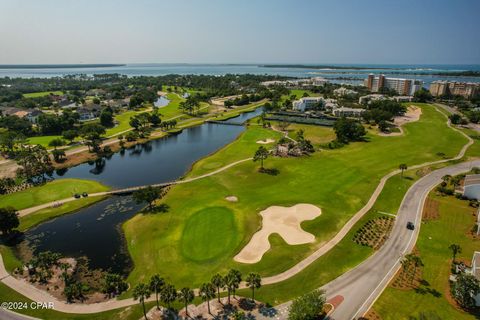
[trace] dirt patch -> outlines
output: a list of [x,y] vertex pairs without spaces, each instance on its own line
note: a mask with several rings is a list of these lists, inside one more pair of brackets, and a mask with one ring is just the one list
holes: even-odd
[[229,201],[230,202],[237,202],[238,200],[239,199],[235,196],[228,196],[224,198],[226,199],[225,200]]
[[361,245],[370,247],[377,250],[381,247],[388,237],[392,229],[394,222],[394,218],[384,217],[377,217],[379,218],[372,219],[368,221],[356,232],[354,236],[353,241]]
[[[211,314],[208,313],[208,309],[207,302],[204,302],[196,306],[192,304],[188,306],[188,314],[191,319],[233,319],[232,316],[237,311],[246,313],[246,315],[251,314],[264,306],[257,301],[252,302],[252,300],[237,296],[235,297],[231,296],[229,305],[227,297],[220,298],[220,303],[216,298],[209,301]],[[179,309],[178,315],[183,319],[187,319],[185,312],[185,308]],[[149,318],[150,319],[163,319],[161,318]]]
[[275,140],[273,139],[267,139],[263,140],[259,140],[255,142],[258,144],[270,144],[275,142]]
[[421,108],[413,106],[409,106],[406,113],[402,116],[398,116],[394,118],[394,128],[398,129],[398,131],[388,133],[380,132],[379,131],[378,135],[383,136],[399,136],[404,134],[402,126],[407,123],[414,122],[418,121],[419,120],[422,113],[422,112]]
[[290,245],[295,245],[315,242],[315,236],[303,230],[300,225],[304,220],[312,220],[321,215],[321,209],[311,204],[298,204],[291,207],[272,206],[260,212],[262,219],[262,228],[252,236],[250,241],[234,258],[235,261],[243,263],[255,263],[260,261],[264,253],[270,249],[269,236],[273,233],[277,233]]
[[423,211],[422,218],[423,221],[436,220],[440,217],[439,212],[439,202],[429,197],[426,200]]

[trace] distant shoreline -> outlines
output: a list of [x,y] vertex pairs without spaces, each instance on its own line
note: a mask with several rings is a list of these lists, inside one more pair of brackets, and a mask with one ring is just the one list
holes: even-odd
[[71,68],[94,68],[115,67],[126,66],[126,64],[13,64],[11,65],[0,65],[0,69],[50,69]]
[[260,67],[271,68],[290,68],[313,69],[327,69],[350,70],[373,70],[377,69],[386,70],[393,70],[396,68],[382,67],[371,67],[349,66],[343,66],[321,65],[313,65],[293,64],[267,64],[263,65],[259,65]]

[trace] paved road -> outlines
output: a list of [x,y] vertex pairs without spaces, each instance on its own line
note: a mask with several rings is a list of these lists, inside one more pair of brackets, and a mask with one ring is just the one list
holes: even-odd
[[[378,298],[400,267],[400,261],[402,257],[412,251],[420,230],[422,212],[425,200],[431,190],[442,181],[441,177],[448,174],[455,175],[469,171],[473,167],[480,167],[480,160],[475,160],[447,167],[434,171],[420,179],[409,189],[404,198],[399,209],[394,227],[390,236],[381,249],[358,266],[322,287],[326,292],[328,298],[340,295],[344,297],[344,301],[338,306],[330,316],[330,319],[341,320],[355,319],[364,315]],[[291,303],[287,302],[276,307],[278,314],[274,319],[287,319],[288,314],[287,310]],[[408,221],[414,222],[416,227],[413,232],[405,228]]]

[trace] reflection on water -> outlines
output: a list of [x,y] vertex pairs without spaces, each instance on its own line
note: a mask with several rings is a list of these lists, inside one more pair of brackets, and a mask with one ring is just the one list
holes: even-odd
[[[241,126],[214,124],[203,124],[203,125],[186,129],[181,133],[133,147],[111,156],[77,166],[68,170],[63,169],[56,172],[56,178],[79,178],[94,179],[115,187],[125,187],[172,181],[182,176],[194,162],[231,142],[245,129]],[[121,224],[135,215],[142,208],[133,201],[131,196],[125,197],[114,196],[77,212],[48,221],[26,232],[26,241],[37,252],[49,250],[73,257],[85,256],[91,261],[89,266],[126,274],[131,267],[131,263],[122,234]],[[260,114],[262,110],[258,109],[254,112],[247,113],[233,119],[237,122],[242,122]]]
[[84,256],[89,257],[91,268],[97,268],[127,274],[131,264],[128,253],[126,252],[121,228],[121,224],[130,218],[141,209],[141,205],[136,204],[130,195],[122,197],[113,197],[83,209],[78,213],[65,215],[44,223],[27,231],[25,235],[25,240],[35,253],[48,250],[61,253],[65,256],[71,256],[75,257]]

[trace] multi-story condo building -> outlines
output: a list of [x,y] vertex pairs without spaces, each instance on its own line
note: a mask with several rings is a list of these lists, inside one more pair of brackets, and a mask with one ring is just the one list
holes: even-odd
[[451,95],[459,95],[464,97],[468,99],[480,94],[480,83],[455,82],[443,81],[435,81],[431,83],[429,90],[432,96],[441,96],[450,94]]
[[372,92],[379,92],[382,88],[386,88],[395,90],[398,94],[405,95],[412,95],[422,87],[423,82],[419,80],[410,79],[394,78],[388,78],[381,74],[376,77],[371,73],[364,81],[364,85]]

